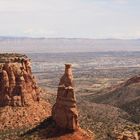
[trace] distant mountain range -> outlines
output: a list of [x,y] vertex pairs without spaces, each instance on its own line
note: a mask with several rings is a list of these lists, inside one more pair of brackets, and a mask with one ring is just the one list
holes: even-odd
[[140,51],[140,39],[98,39],[78,38],[41,38],[21,37],[13,37],[7,36],[9,37],[1,36],[0,37],[0,52],[16,52],[29,53],[33,53],[54,52],[92,52],[111,51]]

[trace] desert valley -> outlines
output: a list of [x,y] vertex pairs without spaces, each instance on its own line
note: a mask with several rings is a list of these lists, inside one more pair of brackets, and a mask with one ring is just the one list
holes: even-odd
[[95,133],[97,139],[105,140],[114,139],[116,137],[126,132],[126,135],[132,137],[133,133],[139,131],[139,103],[139,95],[140,87],[139,89],[140,75],[140,57],[139,59],[140,53],[138,52],[94,52],[92,53],[70,53],[48,54],[29,54],[30,58],[32,58],[34,71],[35,75],[38,77],[38,81],[41,87],[42,87],[48,91],[48,96],[50,96],[50,100],[53,104],[57,88],[58,83],[57,82],[61,74],[63,68],[63,64],[69,62],[73,64],[73,70],[75,82],[75,87],[77,100],[80,113],[80,118],[81,126],[87,130],[91,131]]
[[[121,140],[125,139],[138,140],[140,128],[140,121],[139,117],[140,113],[139,107],[140,77],[139,63],[140,64],[139,52],[95,52],[91,53],[30,53],[25,55],[17,54],[0,54],[0,64],[6,63],[7,59],[14,62],[13,58],[30,58],[31,60],[32,73],[36,78],[36,82],[39,87],[40,102],[38,105],[38,93],[30,88],[32,82],[27,84],[28,90],[27,92],[34,96],[32,101],[31,96],[27,95],[27,106],[21,108],[22,102],[20,103],[15,99],[15,105],[11,107],[5,106],[5,104],[1,106],[1,113],[0,118],[2,123],[0,135],[1,139],[43,139],[43,137],[47,139],[65,139],[64,134],[54,130],[55,125],[52,119],[47,117],[51,116],[51,109],[56,102],[57,92],[60,77],[63,75],[64,69],[64,64],[68,63],[72,65],[74,80],[75,94],[77,102],[78,116],[78,120],[80,127],[86,132],[77,132],[79,134],[66,134],[66,139],[84,139],[84,137],[89,137],[90,139],[105,140]],[[80,136],[84,134],[88,136]],[[6,116],[7,112],[9,117]]]

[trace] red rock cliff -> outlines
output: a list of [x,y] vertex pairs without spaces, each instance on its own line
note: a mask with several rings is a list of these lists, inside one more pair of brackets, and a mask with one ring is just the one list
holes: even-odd
[[8,61],[2,65],[2,68],[0,72],[0,106],[8,106],[6,105],[13,106],[23,106],[28,105],[33,102],[38,101],[39,101],[39,92],[40,92],[35,79],[33,75],[32,76],[31,65],[30,60],[26,58],[27,59],[23,58],[24,59],[20,59],[13,61]]

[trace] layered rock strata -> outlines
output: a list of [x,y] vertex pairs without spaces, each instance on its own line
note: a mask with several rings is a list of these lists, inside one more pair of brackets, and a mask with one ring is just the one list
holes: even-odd
[[0,72],[0,106],[8,106],[6,105],[13,106],[23,106],[28,105],[33,102],[38,101],[39,101],[39,92],[40,94],[39,88],[36,83],[36,81],[33,75],[32,76],[31,64],[30,60],[26,58],[27,59],[23,58],[22,59],[18,59],[18,61],[8,61],[2,64],[2,66]]
[[58,126],[61,128],[65,129],[76,130],[78,127],[78,114],[77,110],[76,101],[74,90],[73,78],[72,71],[72,66],[69,64],[65,64],[65,72],[61,79],[58,87],[56,103],[54,105],[52,110],[52,114],[53,118]]

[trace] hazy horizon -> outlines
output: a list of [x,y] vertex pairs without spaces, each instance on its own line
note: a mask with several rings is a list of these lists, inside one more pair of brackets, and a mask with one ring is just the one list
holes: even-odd
[[19,0],[0,0],[0,52],[18,52],[22,53],[51,52],[92,52],[117,51],[140,51],[140,5],[140,0],[75,0]]
[[35,38],[37,39],[31,38],[1,38],[0,41],[0,53],[8,52],[31,53],[41,53],[43,52],[48,53],[75,52],[99,52],[118,51],[140,51],[140,39],[136,40],[131,39],[133,40],[109,39],[84,39],[76,38],[78,39],[66,38]]

